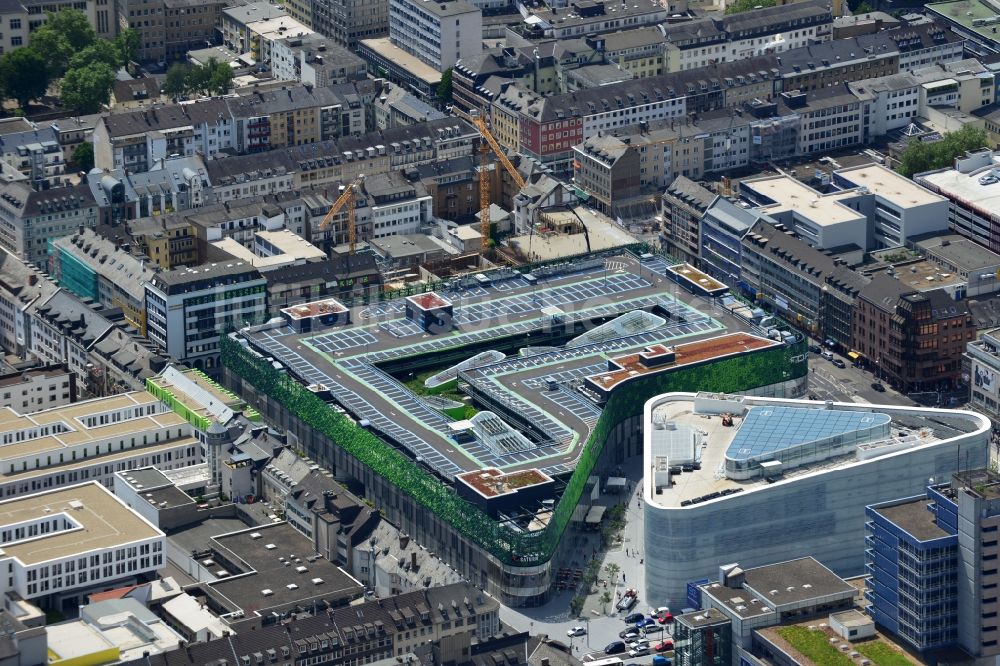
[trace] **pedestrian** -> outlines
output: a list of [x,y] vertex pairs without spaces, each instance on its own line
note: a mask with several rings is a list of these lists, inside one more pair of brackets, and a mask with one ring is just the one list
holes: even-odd
[[623,583],[626,582],[626,578],[624,573],[622,574],[623,582]]
[[644,562],[644,558],[642,559],[640,559],[640,564],[641,566]]

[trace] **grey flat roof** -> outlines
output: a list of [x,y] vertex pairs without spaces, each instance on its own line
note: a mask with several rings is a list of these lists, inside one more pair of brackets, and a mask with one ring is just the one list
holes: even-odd
[[945,537],[950,535],[935,523],[934,516],[927,508],[928,499],[922,497],[915,500],[879,507],[873,507],[873,510],[920,541],[926,541]]
[[812,557],[805,557],[789,561],[745,570],[745,587],[755,592],[773,608],[779,606],[837,594],[854,595],[857,590]]
[[964,270],[973,270],[990,267],[1000,264],[1000,256],[984,247],[968,239],[955,234],[946,235],[919,241],[917,245],[929,253],[933,254],[947,261]]

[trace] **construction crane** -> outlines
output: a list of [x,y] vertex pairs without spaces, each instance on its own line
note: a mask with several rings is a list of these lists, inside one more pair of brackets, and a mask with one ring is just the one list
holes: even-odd
[[353,182],[348,185],[332,205],[319,226],[319,231],[324,231],[331,223],[337,214],[347,206],[347,218],[349,253],[354,255],[356,247],[356,229],[355,206],[358,188],[364,183],[364,174],[357,177]]
[[484,113],[474,110],[467,116],[479,132],[485,141],[480,143],[480,198],[481,210],[480,214],[481,252],[485,253],[490,235],[490,184],[487,176],[489,164],[489,153],[493,153],[509,174],[519,189],[523,188],[525,184],[524,179],[507,157],[505,153],[489,129]]

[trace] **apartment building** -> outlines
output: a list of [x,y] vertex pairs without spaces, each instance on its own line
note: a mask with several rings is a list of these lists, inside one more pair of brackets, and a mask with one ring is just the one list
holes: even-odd
[[111,489],[115,472],[153,465],[163,469],[173,469],[201,463],[203,459],[202,448],[190,424],[147,391],[135,391],[22,414],[10,409],[6,410],[7,427],[0,445],[0,497],[14,497],[80,482],[98,482]]
[[587,43],[602,53],[604,62],[616,65],[623,70],[631,73],[634,78],[642,78],[661,75],[666,72],[664,55],[668,44],[659,26],[647,26],[626,30],[586,37]]
[[698,265],[699,249],[699,229],[706,213],[716,199],[716,195],[682,174],[673,180],[661,197],[662,241],[667,252],[673,257],[693,265]]
[[917,291],[891,276],[877,274],[859,293],[855,308],[852,345],[873,370],[903,391],[932,391],[951,388],[961,380],[962,360],[968,343],[975,339],[977,329],[966,301],[957,301],[943,289]]
[[[252,26],[259,22],[285,18],[289,15],[283,7],[266,2],[247,2],[247,3],[225,8],[221,12],[219,28],[222,35],[223,45],[237,53],[246,53],[251,51],[254,34]],[[289,20],[290,36],[296,36],[297,21]]]
[[50,238],[64,236],[81,227],[93,228],[97,224],[98,208],[90,188],[85,184],[35,191],[24,181],[0,184],[0,245],[23,260],[41,266],[47,264],[47,243]]
[[68,290],[60,289],[46,299],[36,301],[26,310],[32,333],[27,350],[45,363],[67,364],[70,370],[82,377],[86,375],[90,348],[102,337],[116,326],[101,312],[101,307],[91,307]]
[[198,247],[193,226],[187,219],[179,215],[158,215],[134,220],[122,229],[130,251],[134,255],[148,258],[155,266],[167,270],[180,266],[198,263]]
[[155,264],[151,267],[143,261],[121,250],[121,242],[109,240],[89,229],[50,241],[50,256],[49,269],[54,278],[61,286],[82,298],[87,299],[106,308],[121,308],[126,321],[141,335],[145,335],[145,295],[143,284],[153,277]]
[[137,59],[143,62],[165,62],[184,58],[189,50],[202,47],[214,41],[216,26],[220,24],[221,10],[228,4],[223,0],[212,0],[205,2],[190,0],[126,0],[117,4],[117,17],[118,29],[133,29],[139,34],[139,47]]
[[5,352],[24,358],[28,352],[31,341],[31,327],[28,309],[39,300],[46,300],[59,289],[54,283],[35,266],[30,266],[6,249],[0,247],[0,344]]
[[742,12],[717,18],[704,18],[664,25],[663,32],[667,45],[665,51],[665,72],[673,72],[697,68],[716,63],[727,62],[804,47],[819,41],[831,39],[833,19],[829,3],[818,0],[800,2]]
[[141,582],[164,566],[165,535],[126,506],[101,484],[90,482],[0,501],[0,541],[8,575],[2,577],[0,592],[16,594],[41,606],[58,610],[65,606],[78,606],[88,593],[131,582]]
[[426,2],[422,0],[389,0],[389,39],[392,44],[438,72],[442,72],[452,66],[460,59],[474,56],[482,50],[482,11],[464,0],[445,0],[441,2]]
[[94,130],[95,166],[110,170],[125,168],[133,172],[149,171],[159,161],[175,155],[192,156],[199,154],[204,160],[211,160],[225,152],[250,153],[283,146],[298,145],[363,133],[367,127],[362,101],[351,84],[345,87],[315,87],[289,84],[279,89],[252,92],[247,95],[208,99],[103,116]]
[[279,80],[295,81],[316,87],[322,87],[364,80],[367,76],[367,65],[364,60],[335,41],[320,34],[313,33],[302,37],[287,36],[274,41],[271,48],[271,63],[273,76]]
[[669,15],[668,8],[652,0],[639,0],[629,3],[620,3],[609,0],[595,2],[574,2],[565,8],[549,7],[541,9],[528,9],[522,13],[523,21],[514,28],[508,28],[515,36],[530,40],[552,39],[565,40],[614,31],[626,27],[654,26],[666,21]]
[[30,41],[30,33],[46,22],[48,12],[57,13],[65,9],[81,11],[86,15],[88,22],[99,38],[112,39],[116,36],[118,30],[114,13],[114,5],[106,0],[22,0],[6,3],[0,11],[0,21],[4,27],[0,41],[0,54],[7,53],[20,47],[28,45]]
[[438,586],[341,608],[329,609],[311,617],[293,616],[288,623],[272,624],[244,630],[237,623],[235,632],[225,637],[194,643],[184,650],[152,655],[127,663],[127,666],[200,666],[229,659],[252,663],[258,653],[262,662],[346,665],[352,661],[376,663],[386,660],[404,660],[412,653],[425,654],[427,659],[458,663],[474,654],[474,646],[500,633],[499,604],[466,582],[443,586]]
[[205,166],[212,185],[211,200],[217,202],[234,202],[243,198],[288,192],[293,190],[297,170],[297,166],[290,158],[287,151],[280,149],[240,156],[230,156],[223,159],[212,160]]
[[0,407],[10,408],[22,414],[47,408],[58,407],[77,401],[77,376],[69,370],[67,365],[53,364],[32,367],[22,371],[15,371],[0,375]]
[[997,641],[998,624],[997,613],[997,531],[1000,524],[1000,477],[988,469],[971,469],[952,474],[949,482],[927,486],[926,494],[867,506],[866,568],[867,573],[865,597],[870,602],[867,611],[880,627],[890,632],[925,659],[936,660],[935,655],[957,648],[976,660],[994,660],[1000,651]]
[[218,368],[220,334],[229,328],[236,328],[249,322],[256,323],[266,312],[266,282],[257,269],[241,262],[227,262],[160,272],[145,284],[148,337],[168,355],[197,369],[214,370]]
[[50,127],[38,127],[20,118],[12,118],[0,124],[0,159],[15,170],[25,176],[33,189],[45,189],[63,184],[66,167],[66,161],[63,149],[60,145],[57,133]]

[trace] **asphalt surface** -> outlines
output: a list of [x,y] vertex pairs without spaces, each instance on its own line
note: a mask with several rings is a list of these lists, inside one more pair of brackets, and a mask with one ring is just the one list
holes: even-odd
[[818,354],[809,352],[809,394],[821,400],[830,400],[848,402],[912,406],[918,404],[908,397],[895,391],[888,383],[878,382],[885,388],[884,392],[879,392],[871,386],[878,380],[872,373],[852,365],[851,359],[835,354],[833,355],[845,363],[846,368],[839,368],[832,362],[823,358]]

